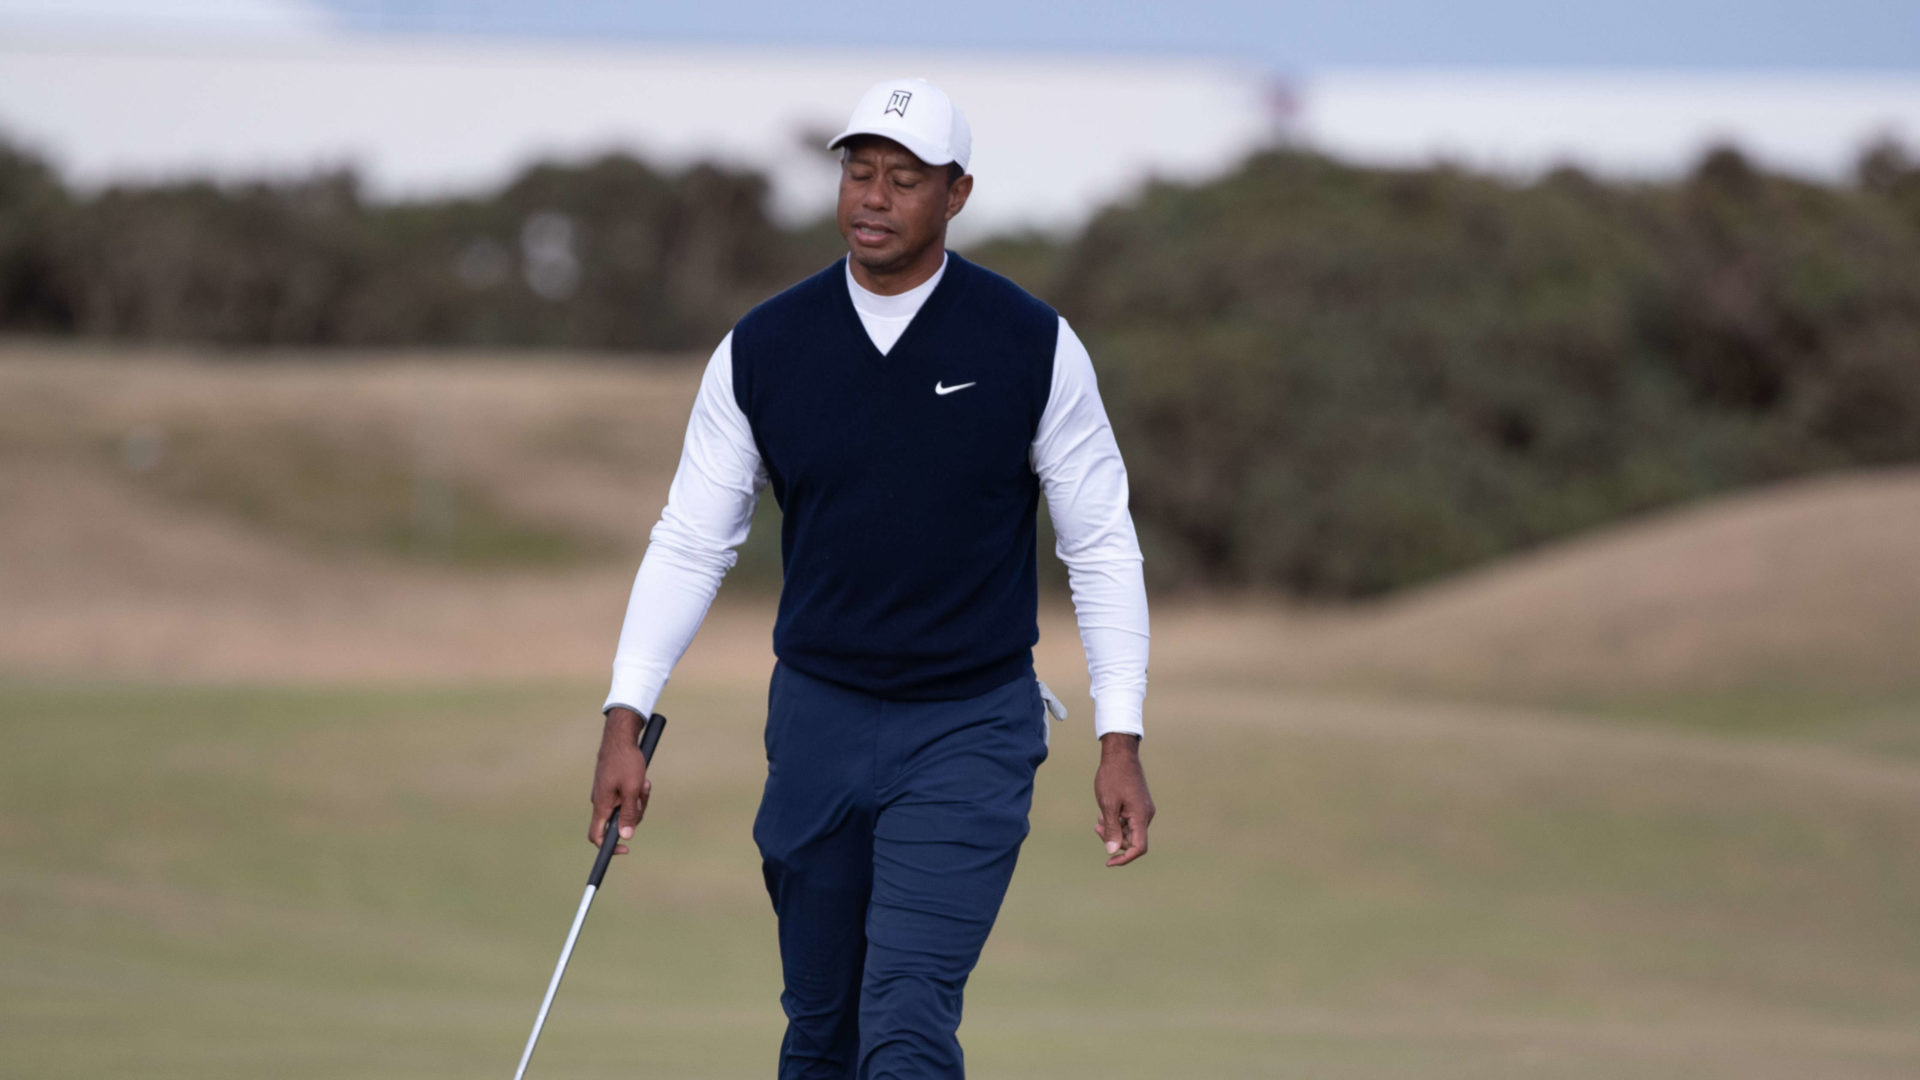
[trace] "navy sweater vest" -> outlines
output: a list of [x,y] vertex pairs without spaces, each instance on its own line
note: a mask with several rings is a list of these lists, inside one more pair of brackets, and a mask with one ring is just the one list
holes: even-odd
[[888,699],[931,700],[976,696],[1031,670],[1031,648],[1038,639],[1035,517],[1040,493],[1028,453],[1048,398],[1059,323],[1055,311],[1006,279],[950,253],[943,277],[888,354],[879,353],[859,320],[839,261],[758,306],[735,326],[732,345],[734,387],[782,510],[783,584],[773,642],[779,660],[807,674]]

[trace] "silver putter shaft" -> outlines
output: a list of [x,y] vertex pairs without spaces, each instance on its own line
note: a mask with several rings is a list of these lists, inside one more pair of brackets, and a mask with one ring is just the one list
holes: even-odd
[[[567,936],[515,1074],[514,1080],[523,1080],[574,948],[581,928],[618,843],[618,824],[619,808],[615,807],[604,830],[602,842],[578,908]],[[665,717],[655,712],[648,720],[640,740],[640,749],[649,766],[666,721]]]

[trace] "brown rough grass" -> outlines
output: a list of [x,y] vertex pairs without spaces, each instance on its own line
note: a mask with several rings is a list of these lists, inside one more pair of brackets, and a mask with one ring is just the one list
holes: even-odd
[[[697,360],[620,363],[546,356],[498,358],[411,354],[235,360],[15,346],[0,351],[0,672],[197,681],[455,680],[597,675],[609,661],[631,574],[669,482],[699,369]],[[1378,605],[1307,611],[1260,597],[1167,598],[1155,603],[1155,673],[1281,683],[1359,682],[1462,691],[1588,692],[1709,690],[1776,685],[1911,687],[1920,680],[1920,470],[1900,470],[1798,483],[1634,522]],[[272,431],[276,423],[365,442],[370,431],[416,453],[414,465],[457,480],[527,521],[607,539],[601,554],[558,567],[465,569],[324,544],[158,488],[130,464],[139,439],[234,431]],[[687,662],[689,672],[768,663],[768,597],[731,585]],[[1084,677],[1070,614],[1055,605],[1043,621],[1042,669],[1071,684]]]

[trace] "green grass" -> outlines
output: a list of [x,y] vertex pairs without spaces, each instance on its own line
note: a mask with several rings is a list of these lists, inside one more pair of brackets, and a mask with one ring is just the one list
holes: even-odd
[[[1920,768],[1908,758],[1746,735],[1392,701],[1304,697],[1173,685],[1157,689],[1147,759],[1162,813],[1149,860],[1126,872],[1103,870],[1090,830],[1092,745],[1080,723],[1057,731],[1014,891],[971,987],[964,1038],[975,1077],[1894,1077],[1920,1074]],[[565,685],[403,690],[307,690],[0,684],[0,1074],[27,1077],[468,1077],[509,1073],[592,858],[583,836],[598,687]],[[761,683],[674,686],[655,799],[637,857],[616,862],[563,990],[534,1072],[543,1078],[768,1076],[780,1029],[772,924],[748,831],[761,779]]]

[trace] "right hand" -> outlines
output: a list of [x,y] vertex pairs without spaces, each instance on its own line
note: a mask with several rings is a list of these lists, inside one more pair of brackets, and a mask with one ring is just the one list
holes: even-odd
[[[650,794],[651,784],[646,775],[646,761],[637,744],[642,728],[642,719],[631,709],[617,707],[608,711],[591,791],[592,814],[587,835],[591,844],[598,848],[603,839],[603,831],[615,808],[619,808],[619,837],[627,840],[643,817]],[[624,843],[615,847],[615,854],[626,854],[629,849]]]

